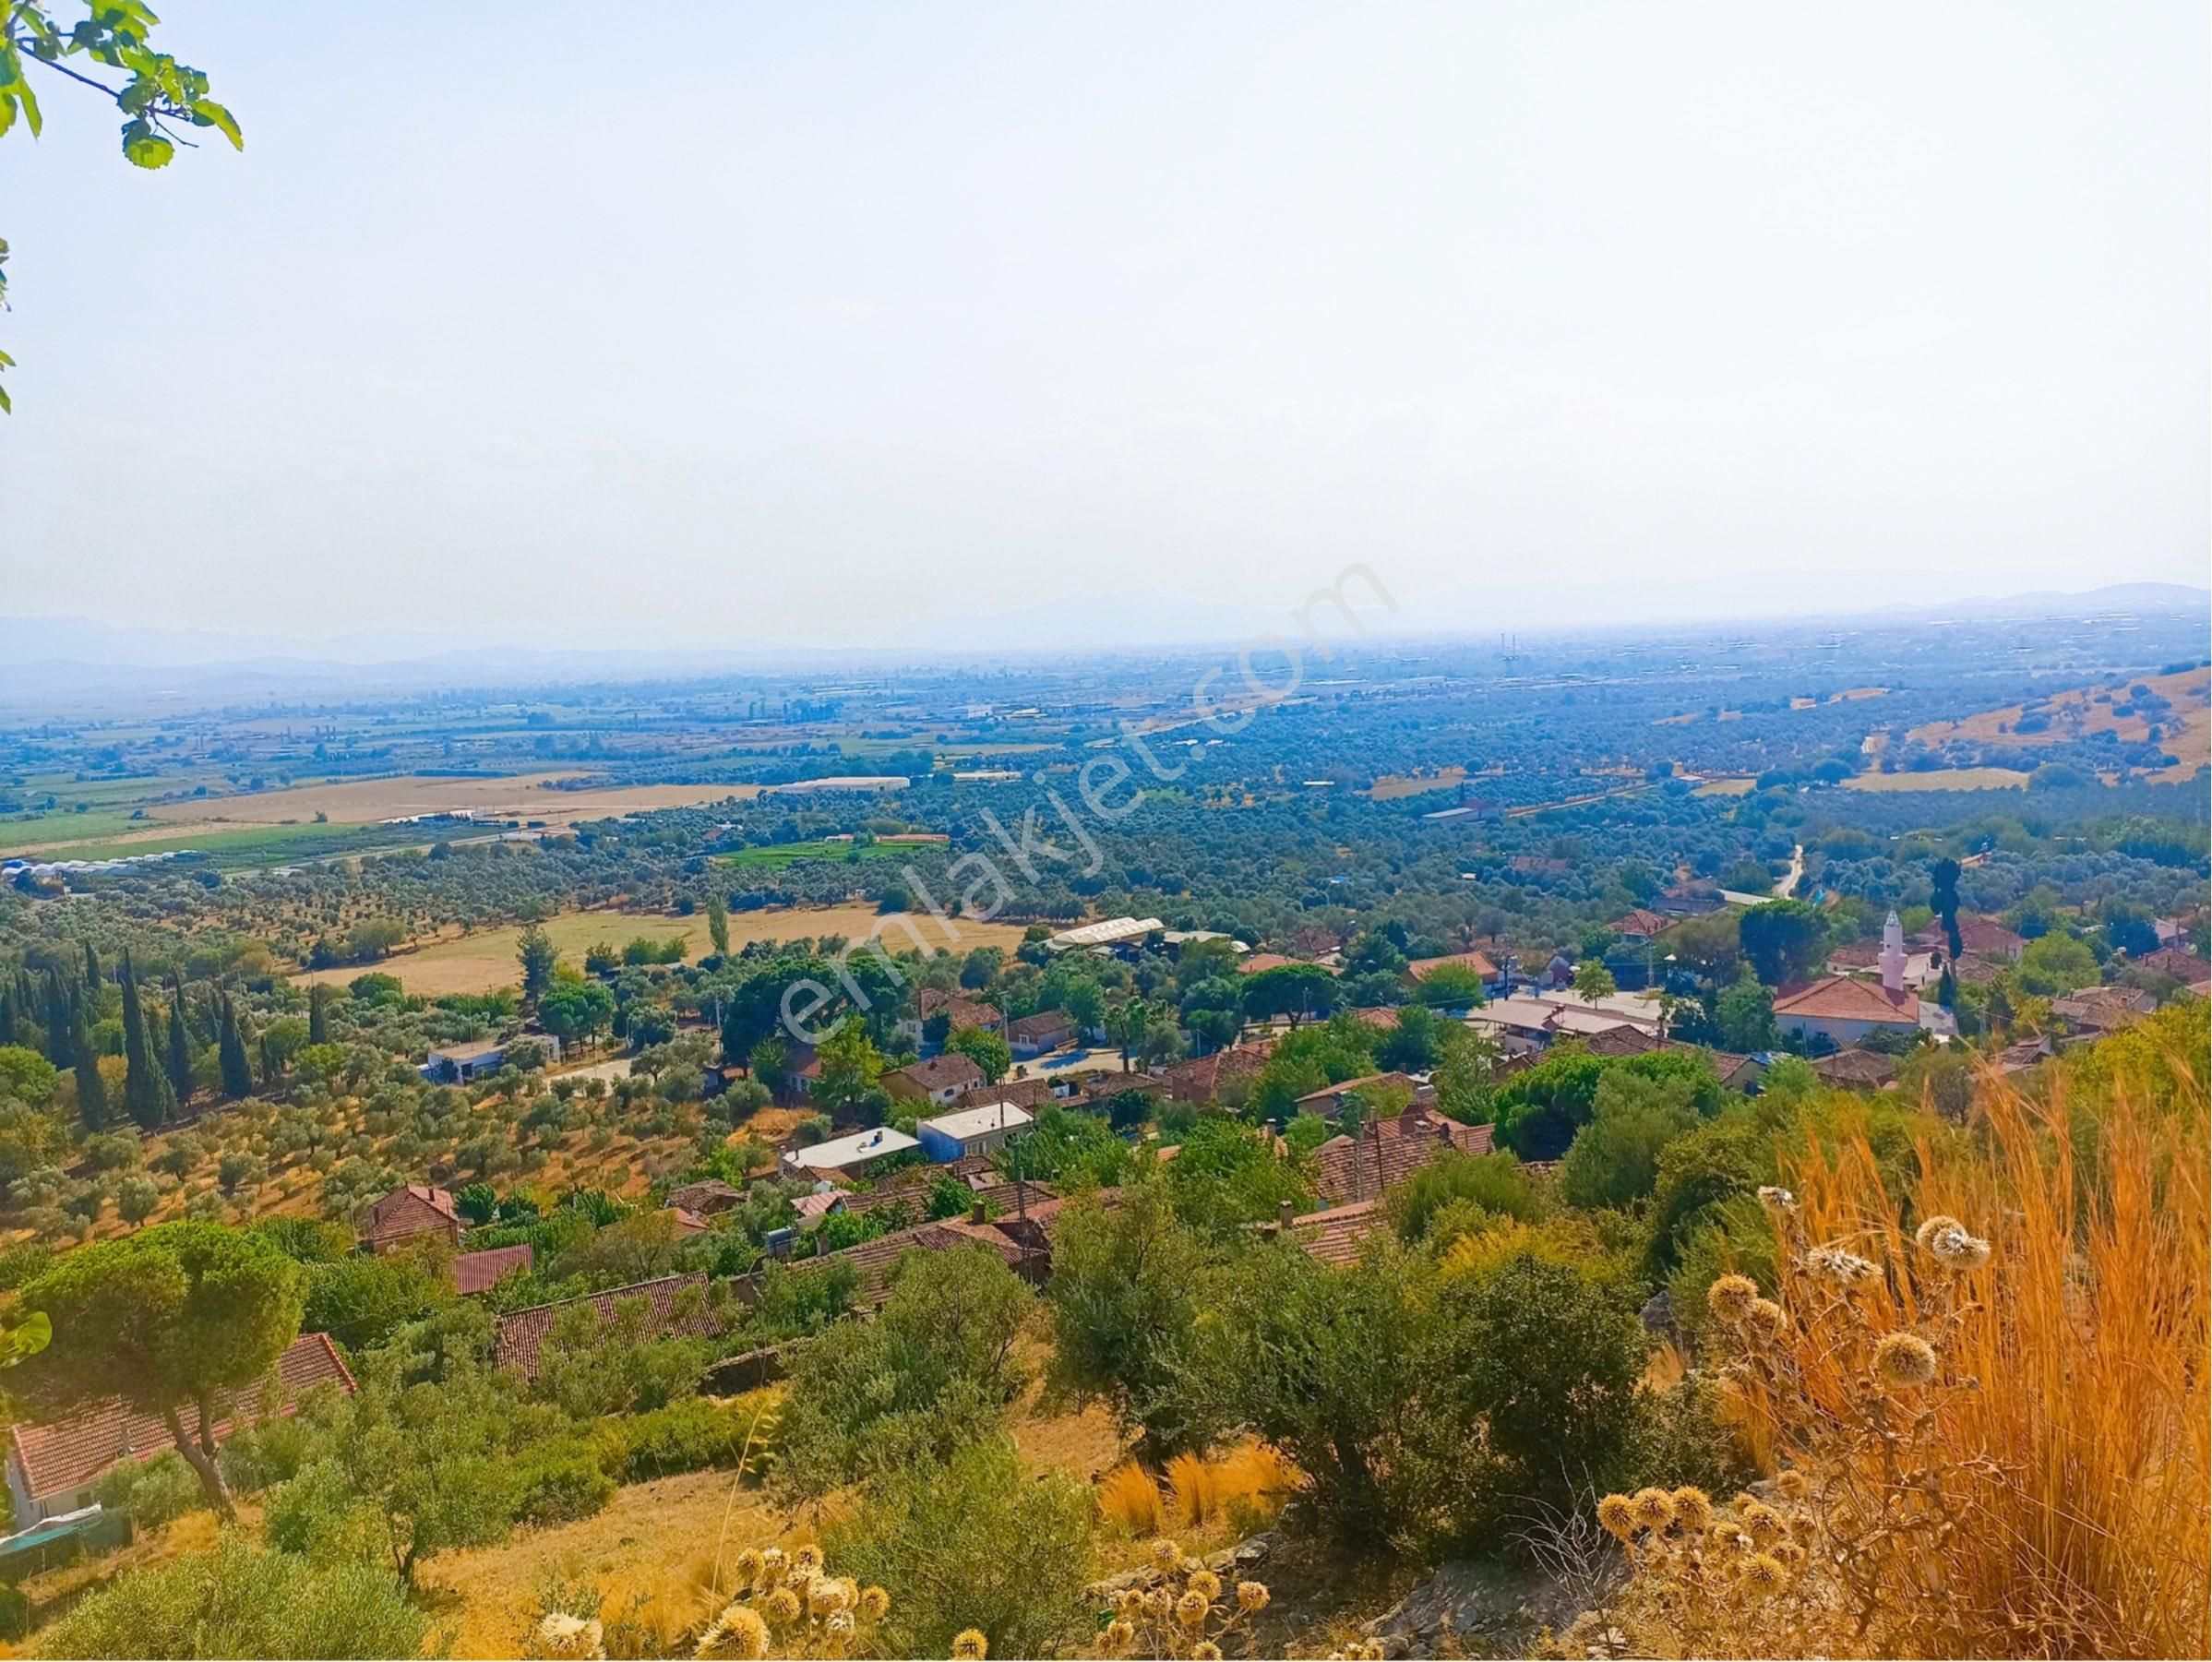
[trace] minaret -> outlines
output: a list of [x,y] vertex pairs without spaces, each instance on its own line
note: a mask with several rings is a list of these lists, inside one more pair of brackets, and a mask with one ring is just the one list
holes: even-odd
[[1894,908],[1888,915],[1883,931],[1883,943],[1878,963],[1883,987],[1894,998],[1901,997],[1904,990],[1904,974],[1907,961],[1901,922]]

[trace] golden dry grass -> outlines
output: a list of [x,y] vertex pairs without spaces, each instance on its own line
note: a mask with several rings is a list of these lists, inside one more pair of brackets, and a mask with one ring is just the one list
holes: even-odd
[[1436,773],[1417,776],[1385,776],[1378,779],[1369,792],[1371,799],[1380,801],[1399,799],[1456,786],[1467,777],[1466,770],[1459,765],[1440,769]]
[[1987,767],[1884,773],[1871,771],[1854,775],[1842,782],[1844,788],[1871,792],[1959,791],[2026,787],[2029,775],[2024,771]]
[[640,1595],[647,1599],[641,1617],[673,1636],[709,1613],[718,1540],[731,1552],[743,1546],[787,1540],[798,1533],[794,1517],[768,1504],[756,1489],[734,1488],[732,1473],[709,1471],[624,1487],[603,1512],[588,1519],[547,1528],[520,1530],[498,1546],[446,1553],[428,1563],[423,1576],[437,1622],[452,1630],[457,1658],[515,1656],[536,1613],[539,1589],[548,1577],[597,1583],[610,1608],[627,1611]]
[[[978,946],[998,946],[1010,951],[1022,943],[1024,926],[955,919],[956,939],[947,942],[943,927],[931,917],[899,914],[887,918],[864,903],[824,907],[770,909],[730,914],[729,924],[733,951],[755,940],[783,941],[833,935],[858,941],[880,926],[887,951],[909,950],[913,943],[900,920],[910,921],[924,944],[963,952]],[[483,993],[520,984],[520,969],[516,955],[520,926],[449,935],[424,946],[401,951],[376,964],[299,973],[292,978],[304,986],[319,981],[345,985],[370,968],[396,975],[409,992],[432,997],[455,993]],[[590,911],[564,913],[542,926],[566,957],[580,963],[588,948],[603,940],[617,948],[641,934],[657,940],[688,936],[688,956],[695,958],[710,950],[705,916],[676,917],[665,915]]]
[[[1789,1310],[1788,1389],[1752,1389],[1745,1404],[1787,1456],[1839,1464],[1850,1491],[1911,1516],[1911,1503],[1932,1505],[1950,1527],[1896,1538],[1864,1561],[1892,1655],[2175,1656],[2212,1655],[2206,1524],[2212,1456],[2212,1392],[2207,1385],[2207,1156],[2204,1058],[2173,1054],[2174,1102],[2155,1108],[2125,1080],[2070,1118],[2063,1084],[2042,1103],[1993,1078],[1983,1082],[1979,1142],[1965,1151],[1923,1147],[1911,1218],[1955,1217],[1992,1244],[1989,1264],[1952,1281],[1893,1270],[1836,1298],[1799,1259],[1788,1261],[1781,1297]],[[1799,1200],[1791,1234],[1804,1243],[1837,1243],[1893,1267],[1920,1261],[1863,1137],[1827,1155],[1813,1148],[1792,1161],[1785,1178]],[[1866,1336],[1909,1331],[1931,1336],[1942,1370],[1924,1403],[1870,1408]],[[1896,1443],[1864,1438],[1837,1452],[1829,1441],[1837,1425],[1904,1426],[1916,1409],[1926,1455],[1917,1477],[1888,1468]]]

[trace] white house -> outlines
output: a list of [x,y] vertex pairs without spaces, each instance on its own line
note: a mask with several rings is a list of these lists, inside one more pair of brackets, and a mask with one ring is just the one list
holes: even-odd
[[1033,1124],[1033,1117],[1025,1110],[1010,1103],[997,1103],[970,1107],[921,1121],[917,1128],[921,1145],[930,1161],[949,1164],[961,1158],[995,1152]]
[[788,1174],[799,1176],[859,1176],[883,1159],[921,1147],[917,1140],[889,1127],[880,1127],[807,1146],[785,1149],[780,1162]]

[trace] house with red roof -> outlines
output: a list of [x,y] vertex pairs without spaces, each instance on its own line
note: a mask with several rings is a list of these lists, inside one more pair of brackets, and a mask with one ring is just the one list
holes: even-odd
[[458,1249],[462,1226],[453,1195],[444,1189],[427,1185],[408,1184],[362,1207],[355,1215],[355,1231],[362,1243],[373,1253],[383,1254],[435,1236]]
[[[98,1479],[126,1460],[147,1461],[177,1446],[163,1417],[138,1409],[114,1397],[53,1423],[19,1422],[9,1428],[6,1469],[18,1528],[90,1506]],[[219,1442],[262,1417],[293,1414],[307,1392],[326,1384],[351,1394],[358,1387],[328,1333],[302,1333],[276,1360],[269,1391],[217,1396],[210,1435]],[[185,1436],[197,1441],[201,1429],[198,1406],[186,1404],[178,1415]]]
[[962,1093],[985,1083],[984,1071],[971,1058],[957,1052],[949,1052],[883,1073],[880,1083],[888,1094],[899,1100],[925,1100],[941,1106],[950,1106]]

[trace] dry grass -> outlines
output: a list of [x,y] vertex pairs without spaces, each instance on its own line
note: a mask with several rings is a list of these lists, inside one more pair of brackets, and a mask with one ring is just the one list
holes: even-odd
[[1131,1461],[1115,1469],[1099,1484],[1097,1499],[1101,1513],[1109,1524],[1133,1536],[1157,1536],[1166,1528],[1166,1507],[1158,1481],[1139,1464]]
[[1844,788],[1869,792],[1962,791],[2027,787],[2028,773],[2000,768],[1979,768],[1899,771],[1892,773],[1871,771],[1855,775],[1842,782]]
[[452,1630],[457,1658],[518,1656],[549,1581],[594,1583],[604,1595],[607,1608],[673,1637],[709,1615],[718,1603],[712,1592],[718,1540],[729,1548],[786,1540],[794,1536],[794,1519],[767,1504],[757,1490],[735,1488],[731,1473],[708,1471],[622,1488],[604,1510],[590,1519],[543,1529],[523,1529],[499,1546],[443,1554],[424,1569],[437,1621]]
[[[824,907],[768,909],[730,914],[729,924],[733,951],[755,940],[783,941],[835,935],[857,941],[882,925],[886,949],[897,952],[914,945],[901,921],[911,922],[924,944],[963,951],[986,945],[1011,951],[1022,942],[1024,926],[955,919],[956,939],[947,942],[944,928],[929,916],[884,915],[864,903]],[[292,979],[305,986],[321,980],[344,986],[370,968],[397,975],[409,992],[433,997],[452,993],[483,993],[520,984],[520,969],[516,955],[520,926],[448,936],[419,948],[401,951],[377,964],[301,973]],[[688,956],[710,951],[705,917],[604,912],[574,912],[560,915],[542,926],[566,957],[579,963],[590,946],[604,941],[617,947],[642,934],[656,940],[688,936]]]
[[[1817,1472],[1825,1462],[1867,1537],[1847,1570],[1853,1620],[1885,1633],[1879,1651],[1900,1655],[2194,1656],[2212,1654],[2206,1529],[2212,1401],[2207,1386],[2206,1100],[2201,1057],[2174,1054],[2175,1103],[2154,1110],[2126,1083],[2071,1118],[2063,1094],[2039,1104],[1996,1079],[1984,1082],[1980,1145],[1962,1155],[1924,1149],[1911,1216],[1957,1218],[1993,1248],[1987,1267],[1952,1274],[1931,1269],[1927,1248],[1907,1235],[1864,1139],[1799,1157],[1788,1178],[1799,1201],[1788,1228],[1799,1243],[1840,1243],[1888,1270],[1841,1294],[1799,1256],[1785,1273],[1781,1299],[1791,1314],[1786,1369],[1781,1388],[1751,1388],[1745,1404],[1786,1454]],[[1895,1333],[1921,1333],[1936,1349],[1939,1371],[1926,1393],[1883,1393],[1870,1378],[1876,1344]],[[1838,1444],[1840,1427],[1871,1431]]]
[[1457,786],[1468,777],[1466,770],[1460,766],[1448,766],[1433,773],[1415,776],[1384,776],[1378,778],[1369,792],[1370,798],[1377,801],[1394,800]]
[[1166,1531],[1208,1534],[1228,1525],[1253,1527],[1271,1518],[1299,1484],[1297,1470],[1275,1450],[1262,1443],[1248,1442],[1211,1459],[1192,1453],[1178,1453],[1166,1462],[1164,1482],[1132,1460],[1112,1470],[1098,1484],[1098,1504],[1106,1520],[1131,1536],[1152,1536]]

